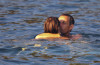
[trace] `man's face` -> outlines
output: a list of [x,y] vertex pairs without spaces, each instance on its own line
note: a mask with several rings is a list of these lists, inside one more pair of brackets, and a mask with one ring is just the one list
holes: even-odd
[[69,26],[70,17],[66,16],[61,16],[59,17],[60,25],[60,31],[62,34],[66,34],[70,32],[70,24]]

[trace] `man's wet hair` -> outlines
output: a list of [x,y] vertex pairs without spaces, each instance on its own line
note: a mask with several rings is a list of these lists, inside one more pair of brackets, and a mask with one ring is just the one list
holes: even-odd
[[73,24],[74,26],[75,21],[73,17],[69,14],[66,14],[64,13],[60,16],[69,16],[70,18],[70,25]]

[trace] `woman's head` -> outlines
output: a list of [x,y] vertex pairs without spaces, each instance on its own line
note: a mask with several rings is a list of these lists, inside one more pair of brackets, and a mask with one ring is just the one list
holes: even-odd
[[47,18],[44,24],[44,32],[47,33],[58,33],[58,29],[60,24],[58,18],[56,17],[51,17]]

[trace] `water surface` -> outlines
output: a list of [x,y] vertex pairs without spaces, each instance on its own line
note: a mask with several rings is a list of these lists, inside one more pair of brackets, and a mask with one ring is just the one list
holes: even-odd
[[[100,65],[100,0],[0,0],[0,65]],[[75,19],[75,26],[71,33],[74,34],[81,34],[83,37],[80,39],[75,41],[71,40],[58,40],[54,41],[40,40],[30,40],[33,39],[38,34],[43,32],[43,24],[47,17],[54,16],[58,17],[63,13],[67,13],[72,15]]]

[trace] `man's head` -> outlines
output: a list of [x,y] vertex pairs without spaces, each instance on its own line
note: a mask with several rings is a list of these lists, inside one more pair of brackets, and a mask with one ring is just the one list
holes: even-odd
[[60,22],[60,30],[61,34],[65,34],[63,35],[68,34],[69,36],[69,34],[73,28],[74,27],[74,23],[75,23],[74,19],[71,15],[67,14],[63,14],[58,18]]

